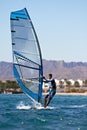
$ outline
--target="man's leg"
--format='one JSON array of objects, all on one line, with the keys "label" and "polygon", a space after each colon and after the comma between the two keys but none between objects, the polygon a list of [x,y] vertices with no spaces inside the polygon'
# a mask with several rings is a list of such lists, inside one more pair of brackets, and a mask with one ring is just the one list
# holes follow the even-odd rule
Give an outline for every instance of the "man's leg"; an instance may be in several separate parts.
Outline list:
[{"label": "man's leg", "polygon": [[46,109],[47,104],[47,100],[49,95],[46,95],[45,99],[44,100],[44,106]]},{"label": "man's leg", "polygon": [[44,102],[44,107],[46,108],[47,99],[45,97]]},{"label": "man's leg", "polygon": [[53,97],[54,97],[55,93],[56,92],[52,91],[51,92],[46,102],[46,106],[48,106]]},{"label": "man's leg", "polygon": [[46,105],[47,107],[50,102],[51,100],[50,97],[46,103]]}]

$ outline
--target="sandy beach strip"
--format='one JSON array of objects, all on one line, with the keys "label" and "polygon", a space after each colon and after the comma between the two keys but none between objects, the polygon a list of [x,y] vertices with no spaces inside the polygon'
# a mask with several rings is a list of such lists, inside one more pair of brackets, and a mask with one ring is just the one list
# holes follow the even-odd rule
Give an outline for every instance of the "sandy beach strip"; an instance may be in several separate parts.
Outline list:
[{"label": "sandy beach strip", "polygon": [[[79,95],[83,96],[87,96],[87,92],[85,93],[64,93],[60,92],[62,93],[58,92],[57,91],[56,95],[73,95],[78,96]],[[48,93],[43,93],[43,95],[46,95]]]},{"label": "sandy beach strip", "polygon": [[58,93],[58,92],[55,94],[60,95],[82,95],[82,96],[86,95],[87,97],[87,93]]}]

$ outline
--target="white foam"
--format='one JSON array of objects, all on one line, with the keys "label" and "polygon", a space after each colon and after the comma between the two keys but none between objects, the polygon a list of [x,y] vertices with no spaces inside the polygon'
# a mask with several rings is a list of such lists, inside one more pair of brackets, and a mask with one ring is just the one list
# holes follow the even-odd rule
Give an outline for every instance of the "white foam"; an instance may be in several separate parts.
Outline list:
[{"label": "white foam", "polygon": [[24,109],[24,110],[35,109],[40,110],[44,109],[49,109],[50,110],[55,109],[55,107],[47,106],[48,107],[44,108],[45,107],[40,104],[41,103],[33,102],[32,101],[32,105],[25,105],[25,104],[22,100],[16,107],[16,109],[21,109],[19,110]]},{"label": "white foam", "polygon": [[48,106],[45,108],[44,107],[43,105],[42,107],[42,104],[35,102],[33,102],[33,108],[41,110],[42,109],[55,109],[54,107]]},{"label": "white foam", "polygon": [[25,105],[22,100],[16,107],[18,109],[25,109],[26,110],[31,109],[31,106],[29,105]]}]

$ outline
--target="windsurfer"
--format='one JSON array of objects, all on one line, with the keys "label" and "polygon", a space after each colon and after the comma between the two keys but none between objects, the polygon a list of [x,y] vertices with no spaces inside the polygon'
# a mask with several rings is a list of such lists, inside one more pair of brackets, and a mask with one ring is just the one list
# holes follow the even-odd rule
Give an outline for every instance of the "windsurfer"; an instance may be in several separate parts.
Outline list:
[{"label": "windsurfer", "polygon": [[56,93],[56,85],[55,81],[52,77],[52,74],[49,74],[48,77],[50,79],[45,79],[47,78],[43,77],[43,82],[49,83],[49,91],[47,95],[45,96],[44,101],[44,107],[46,108],[48,104],[49,104],[53,97]]}]

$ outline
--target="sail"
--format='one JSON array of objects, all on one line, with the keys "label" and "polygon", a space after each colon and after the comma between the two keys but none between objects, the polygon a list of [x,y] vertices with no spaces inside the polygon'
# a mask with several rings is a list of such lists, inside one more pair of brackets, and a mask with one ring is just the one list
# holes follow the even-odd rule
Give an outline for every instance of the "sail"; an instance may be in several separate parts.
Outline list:
[{"label": "sail", "polygon": [[11,33],[12,43],[13,61],[13,67],[14,75],[17,80],[19,85],[23,92],[27,94],[28,96],[37,101],[40,102],[42,97],[42,80],[43,72],[42,59],[40,47],[38,39],[33,25],[30,17],[25,7],[24,9],[13,12],[12,11],[10,16],[11,28]]}]

